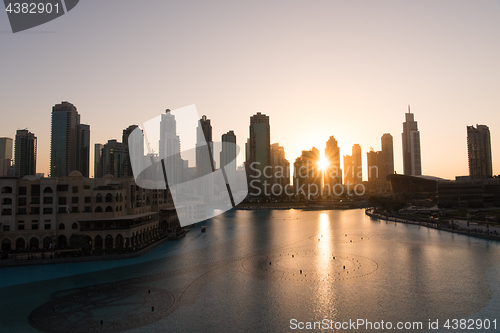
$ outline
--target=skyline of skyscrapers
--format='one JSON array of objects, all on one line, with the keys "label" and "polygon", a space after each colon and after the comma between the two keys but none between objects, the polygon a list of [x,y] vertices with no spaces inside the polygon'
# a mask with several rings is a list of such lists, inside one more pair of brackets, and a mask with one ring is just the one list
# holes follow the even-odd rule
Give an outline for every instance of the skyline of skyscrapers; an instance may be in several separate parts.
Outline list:
[{"label": "skyline of skyscrapers", "polygon": [[[80,171],[84,177],[88,177],[90,172],[90,125],[80,123],[80,115],[73,104],[64,101],[52,107],[51,142],[51,177],[61,176],[75,170]],[[357,144],[353,146],[353,154],[344,156],[344,171],[340,167],[340,147],[334,136],[330,136],[326,144],[325,157],[329,162],[324,174],[324,184],[346,183],[350,182],[354,184],[362,182],[362,172],[353,172],[353,170],[361,170],[361,147]],[[493,176],[491,149],[491,142],[488,125],[477,125],[477,129],[467,125],[468,137],[468,152],[469,174],[472,179],[487,178]],[[260,162],[261,175],[265,165],[275,166],[271,153],[269,116],[258,112],[250,118],[249,137],[245,145],[245,164],[247,168],[250,161]],[[421,162],[420,133],[413,114],[408,106],[402,133],[403,161],[403,173],[413,175],[421,175]],[[395,173],[393,138],[391,134],[385,133],[381,138],[382,148],[377,157],[372,156],[372,151],[367,153],[367,177],[369,182],[374,179],[370,172],[373,166],[377,166],[378,175],[377,180],[384,180],[387,175]],[[0,175],[5,176],[25,173],[15,170],[15,159],[11,158],[12,162],[7,161],[8,156],[9,146],[14,147],[12,138],[4,137],[0,139]],[[201,134],[213,151],[211,120],[205,115],[200,120]],[[94,159],[94,177],[104,176],[99,166],[103,145],[95,144]],[[139,125],[132,125],[123,130],[122,143],[127,146],[128,136]],[[166,138],[160,136],[159,145],[160,154],[166,153],[166,149],[171,149]],[[123,163],[127,169],[119,172],[119,176],[132,175],[130,156]],[[162,117],[161,126],[168,126],[168,110]],[[215,169],[217,163],[222,164],[223,153],[220,151],[218,162],[211,156]],[[339,171],[336,179],[332,179],[330,171],[335,168]],[[181,158],[178,169],[186,169],[185,162]],[[341,174],[347,172],[347,166],[351,166],[351,177]],[[180,141],[176,139],[179,154],[177,159],[180,159]],[[284,159],[284,147],[279,146],[280,152]],[[171,129],[166,132],[175,133]],[[35,171],[30,173],[36,173],[36,160]],[[181,176],[177,181],[182,181]]]},{"label": "skyline of skyscrapers", "polygon": [[467,145],[468,155],[469,175],[471,179],[480,179],[491,178],[493,175],[492,164],[491,145],[490,132],[488,126],[484,125],[476,125],[475,129],[473,125],[471,126],[467,126]]},{"label": "skyline of skyscrapers", "polygon": [[405,121],[403,124],[402,143],[403,155],[403,169],[404,175],[418,176],[422,175],[421,158],[420,135],[417,122],[414,119],[414,114],[410,112],[410,107],[408,104],[408,113],[405,113]]},{"label": "skyline of skyscrapers", "polygon": [[35,175],[36,173],[37,144],[37,139],[34,133],[29,132],[28,129],[24,129],[20,130],[17,130],[15,138],[14,157],[15,155],[14,162],[15,176],[21,178],[27,175]]},{"label": "skyline of skyscrapers", "polygon": [[67,176],[70,172],[75,170],[81,172],[84,177],[89,177],[90,135],[90,126],[85,124],[80,124],[80,117],[75,106],[67,101],[64,101],[52,107],[51,126],[51,145],[50,168],[50,177],[62,177]]}]

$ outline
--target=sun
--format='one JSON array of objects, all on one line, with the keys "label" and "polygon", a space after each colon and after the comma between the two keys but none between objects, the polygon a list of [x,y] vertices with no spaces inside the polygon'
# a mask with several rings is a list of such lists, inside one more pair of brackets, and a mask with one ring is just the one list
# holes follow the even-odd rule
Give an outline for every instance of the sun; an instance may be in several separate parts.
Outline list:
[{"label": "sun", "polygon": [[324,170],[328,167],[329,163],[327,159],[325,157],[321,156],[319,159],[318,163],[318,167],[323,170]]}]

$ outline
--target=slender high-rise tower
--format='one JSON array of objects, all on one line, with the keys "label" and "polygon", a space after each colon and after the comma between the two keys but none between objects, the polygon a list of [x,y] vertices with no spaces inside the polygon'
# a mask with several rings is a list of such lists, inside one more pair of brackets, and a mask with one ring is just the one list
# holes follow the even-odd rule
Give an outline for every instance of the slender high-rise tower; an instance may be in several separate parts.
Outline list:
[{"label": "slender high-rise tower", "polygon": [[1,137],[3,138],[0,138],[0,177],[3,176],[8,176],[11,171],[12,155],[13,146],[13,142],[12,138],[5,137]]},{"label": "slender high-rise tower", "polygon": [[353,180],[354,184],[357,184],[362,183],[362,152],[361,148],[359,144],[354,144],[352,148],[352,164]]},{"label": "slender high-rise tower", "polygon": [[331,135],[329,139],[326,143],[325,154],[325,158],[328,162],[328,165],[325,171],[325,187],[327,183],[332,190],[335,184],[342,184],[342,170],[340,164],[340,149],[337,140]]},{"label": "slender high-rise tower", "polygon": [[[268,116],[259,112],[250,118],[249,136],[250,138],[250,175],[249,175],[252,186],[250,188],[258,192],[255,188],[259,188],[261,193],[264,193],[264,187],[266,182],[266,178],[263,171],[266,166],[270,166],[271,162],[270,143],[270,129],[269,116]],[[267,179],[268,185],[271,181]],[[261,177],[256,177],[259,173]]]},{"label": "slender high-rise tower", "polygon": [[26,129],[22,130],[17,130],[15,140],[15,158],[14,162],[15,174],[16,176],[21,178],[27,175],[36,175],[36,165],[37,143],[37,139],[35,135]]},{"label": "slender high-rise tower", "polygon": [[492,167],[491,141],[489,128],[485,125],[477,125],[475,129],[474,126],[467,126],[467,138],[468,154],[469,174],[472,179],[480,179],[491,178],[493,174]]},{"label": "slender high-rise tower", "polygon": [[391,134],[385,132],[381,138],[381,145],[382,149],[380,153],[380,169],[381,169],[379,174],[381,178],[381,180],[385,180],[388,175],[394,174],[394,161],[393,142],[393,138]]},{"label": "slender high-rise tower", "polygon": [[68,102],[64,101],[52,107],[51,132],[51,144],[50,177],[65,177],[72,171],[76,170],[81,172],[83,176],[88,177],[89,173],[90,135],[90,125],[80,124],[80,117],[75,106]]},{"label": "slender high-rise tower", "polygon": [[403,144],[403,167],[405,175],[411,175],[415,176],[422,175],[421,164],[420,134],[418,130],[418,125],[416,121],[414,121],[414,114],[410,112],[410,106],[408,106],[408,113],[405,114],[405,120],[406,120],[403,124],[402,142]]}]

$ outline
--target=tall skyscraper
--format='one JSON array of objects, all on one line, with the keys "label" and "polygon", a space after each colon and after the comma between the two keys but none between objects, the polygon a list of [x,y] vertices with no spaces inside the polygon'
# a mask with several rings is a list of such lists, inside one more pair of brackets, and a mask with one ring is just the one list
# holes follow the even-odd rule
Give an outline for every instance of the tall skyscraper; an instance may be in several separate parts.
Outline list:
[{"label": "tall skyscraper", "polygon": [[103,145],[99,143],[95,143],[94,154],[94,178],[101,178],[104,176],[102,172],[102,151]]},{"label": "tall skyscraper", "polygon": [[88,178],[90,173],[89,164],[90,166],[90,126],[86,124],[79,124],[78,150],[78,169],[82,174],[83,177]]},{"label": "tall skyscraper", "polygon": [[340,163],[340,149],[337,140],[331,135],[326,143],[325,154],[325,158],[328,162],[328,165],[325,171],[325,186],[328,184],[330,187],[330,191],[332,191],[335,184],[342,184],[342,171]]},{"label": "tall skyscraper", "polygon": [[[263,194],[266,178],[263,171],[265,167],[270,165],[270,129],[269,116],[268,116],[259,112],[250,118],[249,136],[250,138],[250,179],[254,186],[260,189]],[[259,172],[254,170],[259,170],[260,172],[260,177],[256,178],[251,176],[257,176]],[[250,191],[254,190],[251,186]],[[268,185],[270,182],[268,179],[267,181]]]},{"label": "tall skyscraper", "polygon": [[236,136],[232,130],[222,135],[222,149],[220,153],[220,168],[225,167],[226,175],[230,184],[234,184],[236,177],[236,166],[237,168],[236,159],[237,155],[236,140]]},{"label": "tall skyscraper", "polygon": [[352,148],[352,172],[353,180],[354,184],[357,184],[362,183],[362,152],[361,148],[359,144],[354,144]]},{"label": "tall skyscraper", "polygon": [[35,135],[26,129],[22,130],[17,130],[15,140],[15,158],[14,162],[15,174],[16,176],[21,178],[27,175],[36,175],[36,165],[37,143],[37,139]]},{"label": "tall skyscraper", "polygon": [[104,144],[101,150],[100,165],[102,169],[102,175],[110,174],[117,178],[120,178],[132,176],[133,175],[128,174],[129,166],[128,167],[129,155],[128,146],[115,140],[108,140],[107,144]]},{"label": "tall skyscraper", "polygon": [[200,176],[205,175],[213,171],[215,167],[213,152],[212,129],[211,122],[206,115],[203,115],[199,122],[197,129],[196,154],[196,164],[197,174]]},{"label": "tall skyscraper", "polygon": [[386,177],[391,174],[394,174],[393,142],[393,136],[387,133],[381,137],[381,141],[382,151],[374,151],[372,147],[369,153],[367,153],[368,179],[369,182],[378,181],[386,181]]},{"label": "tall skyscraper", "polygon": [[13,155],[12,156],[13,146],[13,138],[3,137],[1,138],[0,139],[0,159],[12,159]]},{"label": "tall skyscraper", "polygon": [[182,181],[182,177],[183,163],[180,154],[180,139],[176,131],[176,123],[175,116],[171,114],[168,108],[165,113],[161,115],[160,126],[159,155],[164,161],[165,168],[169,175],[173,177],[173,179],[169,179],[169,184],[180,184]]},{"label": "tall skyscraper", "polygon": [[13,142],[12,138],[5,137],[1,137],[3,138],[0,138],[0,176],[8,176],[10,171],[11,171],[12,153],[13,147]]},{"label": "tall skyscraper", "polygon": [[80,117],[75,106],[68,102],[64,101],[52,107],[51,128],[51,150],[50,173],[50,177],[62,177],[66,176],[72,171],[76,170],[81,172],[84,177],[88,177],[89,173],[90,135],[90,125],[80,124]]},{"label": "tall skyscraper", "polygon": [[[297,158],[294,164],[294,186],[298,195],[305,195],[309,199],[313,196],[321,194],[322,178],[322,172],[317,165],[320,157],[319,150],[314,147],[310,151],[302,151],[301,156]],[[305,193],[301,193],[303,189]]]},{"label": "tall skyscraper", "polygon": [[290,169],[290,165],[289,161],[285,158],[285,154],[284,147],[280,146],[279,147],[279,143],[275,143],[270,146],[272,173],[271,186],[275,184],[279,184],[283,188],[290,184],[290,175],[289,173]]},{"label": "tall skyscraper", "polygon": [[344,171],[344,184],[347,185],[353,185],[354,183],[353,170],[353,164],[352,155],[344,155],[343,157]]},{"label": "tall skyscraper", "polygon": [[381,138],[381,161],[380,159],[381,167],[381,172],[382,180],[385,180],[386,176],[389,175],[394,174],[394,159],[393,142],[393,138],[391,134],[385,132]]},{"label": "tall skyscraper", "polygon": [[418,130],[418,125],[416,121],[414,121],[414,114],[410,112],[410,106],[408,106],[408,113],[405,114],[405,120],[406,120],[403,124],[402,142],[403,144],[403,161],[404,175],[411,175],[415,176],[422,175],[421,164],[420,134]]},{"label": "tall skyscraper", "polygon": [[488,126],[484,125],[476,125],[476,129],[474,126],[467,126],[467,138],[468,154],[469,174],[472,179],[480,179],[491,178],[493,174],[490,133]]},{"label": "tall skyscraper", "polygon": [[[130,126],[123,130],[122,137],[122,143],[129,147],[129,144],[128,139],[133,130],[134,130],[139,126],[137,125],[130,125]],[[128,175],[133,176],[132,164],[131,162],[130,155],[128,155],[127,167],[128,169],[126,172]]]}]

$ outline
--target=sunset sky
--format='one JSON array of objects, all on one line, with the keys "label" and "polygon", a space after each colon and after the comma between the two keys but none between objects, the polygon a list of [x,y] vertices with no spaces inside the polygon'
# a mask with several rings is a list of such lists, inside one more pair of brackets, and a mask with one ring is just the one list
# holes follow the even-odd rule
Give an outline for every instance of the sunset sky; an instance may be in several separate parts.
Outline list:
[{"label": "sunset sky", "polygon": [[48,175],[50,156],[50,126],[52,105],[68,100],[77,107],[82,122],[91,125],[91,170],[93,170],[93,145],[115,138],[121,140],[122,130],[132,124],[140,124],[160,114],[167,108],[174,109],[193,104],[212,121],[214,139],[219,141],[223,133],[234,129],[239,146],[243,148],[249,133],[249,118],[258,111],[270,115],[271,143],[280,142],[291,165],[301,152],[314,146],[323,150],[330,135],[339,141],[342,155],[350,154],[352,145],[358,143],[363,149],[363,168],[366,173],[366,153],[371,147],[380,151],[380,138],[385,132],[394,135],[395,171],[402,173],[401,126],[409,103],[419,126],[421,138],[423,174],[453,179],[456,175],[468,175],[466,125],[484,124],[490,127],[494,175],[500,172],[500,1],[441,0],[347,1],[247,1],[83,0],[69,13],[53,21],[25,32],[12,34],[6,12],[0,13],[0,137],[14,137],[17,129],[27,128],[38,137],[37,171]]}]

